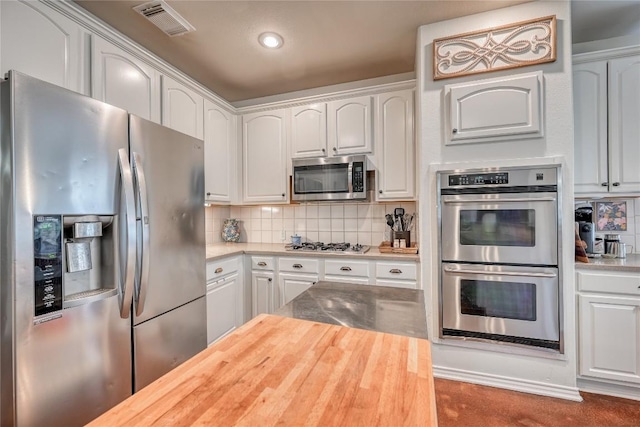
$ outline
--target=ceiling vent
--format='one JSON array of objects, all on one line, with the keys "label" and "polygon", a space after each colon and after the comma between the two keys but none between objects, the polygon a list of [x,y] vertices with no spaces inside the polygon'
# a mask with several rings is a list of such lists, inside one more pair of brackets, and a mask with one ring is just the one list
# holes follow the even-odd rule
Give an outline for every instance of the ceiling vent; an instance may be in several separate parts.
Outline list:
[{"label": "ceiling vent", "polygon": [[195,31],[195,28],[190,24],[164,1],[153,1],[133,7],[135,8],[132,8],[145,17],[169,36],[177,36],[185,34],[189,32]]}]

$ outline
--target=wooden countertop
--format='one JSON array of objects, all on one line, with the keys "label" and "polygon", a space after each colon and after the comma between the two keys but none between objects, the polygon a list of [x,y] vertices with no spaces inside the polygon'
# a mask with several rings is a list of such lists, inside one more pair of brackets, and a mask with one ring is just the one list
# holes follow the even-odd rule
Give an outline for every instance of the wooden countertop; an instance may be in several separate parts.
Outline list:
[{"label": "wooden countertop", "polygon": [[295,426],[437,426],[430,343],[426,340],[270,315],[260,315],[93,421],[88,426],[239,426],[268,426],[272,425]]}]

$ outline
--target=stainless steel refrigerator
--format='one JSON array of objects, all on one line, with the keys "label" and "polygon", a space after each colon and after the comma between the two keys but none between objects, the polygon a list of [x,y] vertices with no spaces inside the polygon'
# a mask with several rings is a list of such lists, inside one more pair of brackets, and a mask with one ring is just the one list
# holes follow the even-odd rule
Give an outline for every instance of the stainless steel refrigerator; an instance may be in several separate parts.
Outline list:
[{"label": "stainless steel refrigerator", "polygon": [[0,87],[1,118],[0,171],[0,393],[0,424],[4,426],[64,426],[83,425],[206,347],[205,258],[203,188],[203,142],[127,113],[121,109],[12,71]]}]

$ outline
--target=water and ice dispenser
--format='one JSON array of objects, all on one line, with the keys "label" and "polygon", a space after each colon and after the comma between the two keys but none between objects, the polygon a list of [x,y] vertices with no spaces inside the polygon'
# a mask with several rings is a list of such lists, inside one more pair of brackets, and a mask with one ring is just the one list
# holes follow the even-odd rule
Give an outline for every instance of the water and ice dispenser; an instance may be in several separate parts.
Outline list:
[{"label": "water and ice dispenser", "polygon": [[115,276],[115,260],[117,217],[113,216],[88,215],[78,216],[46,215],[35,215],[34,220],[34,262],[35,316],[42,316],[70,307],[83,304],[115,294],[117,290]]}]

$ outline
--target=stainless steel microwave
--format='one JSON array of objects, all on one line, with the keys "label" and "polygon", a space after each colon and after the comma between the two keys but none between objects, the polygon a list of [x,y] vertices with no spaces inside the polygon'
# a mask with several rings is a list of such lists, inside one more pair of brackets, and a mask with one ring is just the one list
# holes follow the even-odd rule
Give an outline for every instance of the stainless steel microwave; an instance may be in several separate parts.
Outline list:
[{"label": "stainless steel microwave", "polygon": [[324,158],[292,159],[293,184],[292,201],[332,201],[355,200],[366,200],[367,189],[366,180],[366,155],[347,156]]}]

